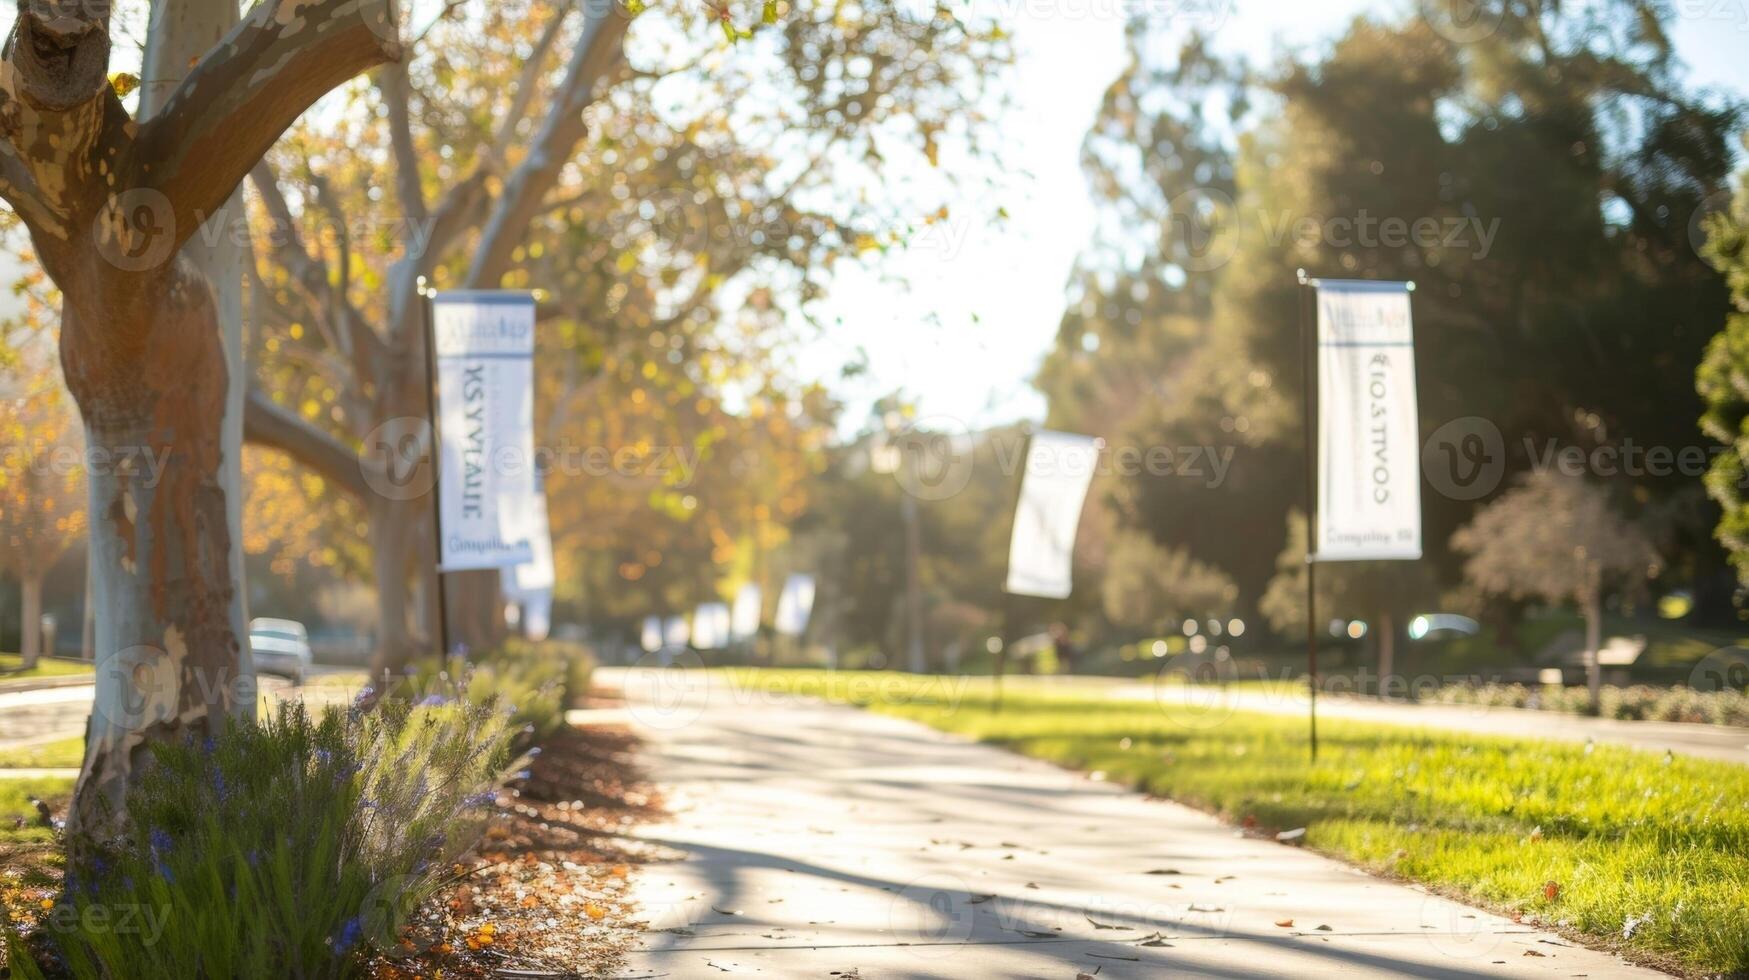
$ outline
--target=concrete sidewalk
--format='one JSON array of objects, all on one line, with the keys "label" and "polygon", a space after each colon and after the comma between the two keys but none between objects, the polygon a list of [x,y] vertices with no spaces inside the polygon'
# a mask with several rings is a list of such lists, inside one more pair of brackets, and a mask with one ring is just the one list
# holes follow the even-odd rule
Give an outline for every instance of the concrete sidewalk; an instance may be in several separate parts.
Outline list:
[{"label": "concrete sidewalk", "polygon": [[602,671],[599,678],[626,687],[628,716],[646,741],[642,761],[666,794],[673,817],[637,833],[673,858],[638,873],[634,892],[651,924],[644,950],[633,955],[623,976],[690,978],[739,973],[811,978],[1036,977],[1056,979],[1188,976],[1656,977],[1612,957],[1288,846],[1236,836],[1232,828],[1195,810],[1141,796],[1046,764],[855,709],[730,690],[721,676]]}]

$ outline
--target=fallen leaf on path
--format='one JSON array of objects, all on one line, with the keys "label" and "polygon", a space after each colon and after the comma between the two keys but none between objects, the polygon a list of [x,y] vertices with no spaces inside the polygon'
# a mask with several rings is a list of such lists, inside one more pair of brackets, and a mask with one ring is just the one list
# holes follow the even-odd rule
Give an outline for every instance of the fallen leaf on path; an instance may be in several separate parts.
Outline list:
[{"label": "fallen leaf on path", "polygon": [[1535,957],[1545,957],[1545,954],[1535,950],[1528,949],[1523,952],[1522,956]]},{"label": "fallen leaf on path", "polygon": [[1135,956],[1108,954],[1103,954],[1095,952],[1088,952],[1088,956],[1094,958],[1139,962],[1140,958]]},{"label": "fallen leaf on path", "polygon": [[1314,931],[1328,932],[1333,931],[1331,926],[1324,924],[1320,924],[1314,928]]},{"label": "fallen leaf on path", "polygon": [[1294,921],[1291,917],[1286,919],[1276,920],[1274,924],[1279,927],[1290,928],[1294,925]]},{"label": "fallen leaf on path", "polygon": [[991,900],[995,897],[994,893],[975,896],[968,900],[968,904],[981,904]]},{"label": "fallen leaf on path", "polygon": [[1276,835],[1276,841],[1289,844],[1298,844],[1303,840],[1306,834],[1306,828],[1303,827],[1281,832]]},{"label": "fallen leaf on path", "polygon": [[710,907],[712,911],[722,915],[733,916],[740,916],[744,914],[741,910],[724,909],[713,904]]},{"label": "fallen leaf on path", "polygon": [[1114,924],[1102,923],[1089,916],[1083,916],[1095,929],[1102,930],[1133,930],[1135,927]]},{"label": "fallen leaf on path", "polygon": [[1183,873],[1176,869],[1152,869],[1142,873],[1149,875],[1180,875]]},{"label": "fallen leaf on path", "polygon": [[1543,888],[1543,892],[1545,899],[1552,901],[1556,900],[1559,896],[1560,892],[1560,884],[1552,880],[1546,882]]}]

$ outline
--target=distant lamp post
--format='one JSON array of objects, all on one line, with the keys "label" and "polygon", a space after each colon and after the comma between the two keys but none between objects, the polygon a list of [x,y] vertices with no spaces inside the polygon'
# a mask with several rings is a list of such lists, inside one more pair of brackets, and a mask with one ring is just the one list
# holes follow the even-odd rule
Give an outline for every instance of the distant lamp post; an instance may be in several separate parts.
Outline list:
[{"label": "distant lamp post", "polygon": [[[901,488],[900,503],[905,536],[907,663],[910,672],[920,674],[926,671],[920,575],[920,525],[917,500],[900,479]],[[894,438],[904,429],[904,417],[896,411],[888,411],[881,416],[886,439],[870,448],[870,467],[876,473],[896,476],[906,463],[905,454]]]}]

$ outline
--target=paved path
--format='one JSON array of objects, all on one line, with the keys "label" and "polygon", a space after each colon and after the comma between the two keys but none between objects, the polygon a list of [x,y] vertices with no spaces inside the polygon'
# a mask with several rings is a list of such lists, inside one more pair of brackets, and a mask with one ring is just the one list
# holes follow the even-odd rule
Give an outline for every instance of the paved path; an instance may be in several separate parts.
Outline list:
[{"label": "paved path", "polygon": [[[1487,734],[1617,744],[1660,753],[1669,752],[1749,764],[1749,729],[1715,725],[1604,719],[1546,711],[1472,705],[1422,704],[1325,695],[1318,700],[1319,717],[1332,717]],[[1308,707],[1305,690],[1271,691],[1244,688],[1192,687],[1125,682],[1110,685],[1109,696],[1129,700],[1153,700],[1167,705],[1188,704],[1205,713],[1234,710],[1306,716]]]},{"label": "paved path", "polygon": [[1285,845],[1235,836],[1232,828],[1189,808],[1152,800],[1036,761],[856,709],[727,690],[723,678],[693,680],[681,695],[649,687],[651,674],[601,670],[600,680],[627,688],[628,716],[646,740],[642,761],[666,792],[673,817],[638,834],[674,859],[644,867],[635,888],[652,928],[623,976],[693,978],[743,973],[782,978],[1097,977],[1411,976],[1428,977],[1657,977],[1613,958]]}]

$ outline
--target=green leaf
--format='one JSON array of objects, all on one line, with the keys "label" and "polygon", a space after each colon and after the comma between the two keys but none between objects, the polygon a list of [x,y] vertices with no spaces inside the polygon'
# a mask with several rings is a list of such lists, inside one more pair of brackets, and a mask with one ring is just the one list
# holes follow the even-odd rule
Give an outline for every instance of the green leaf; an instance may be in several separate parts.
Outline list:
[{"label": "green leaf", "polygon": [[765,0],[763,8],[762,20],[765,25],[775,25],[778,21],[778,4],[777,0]]}]

